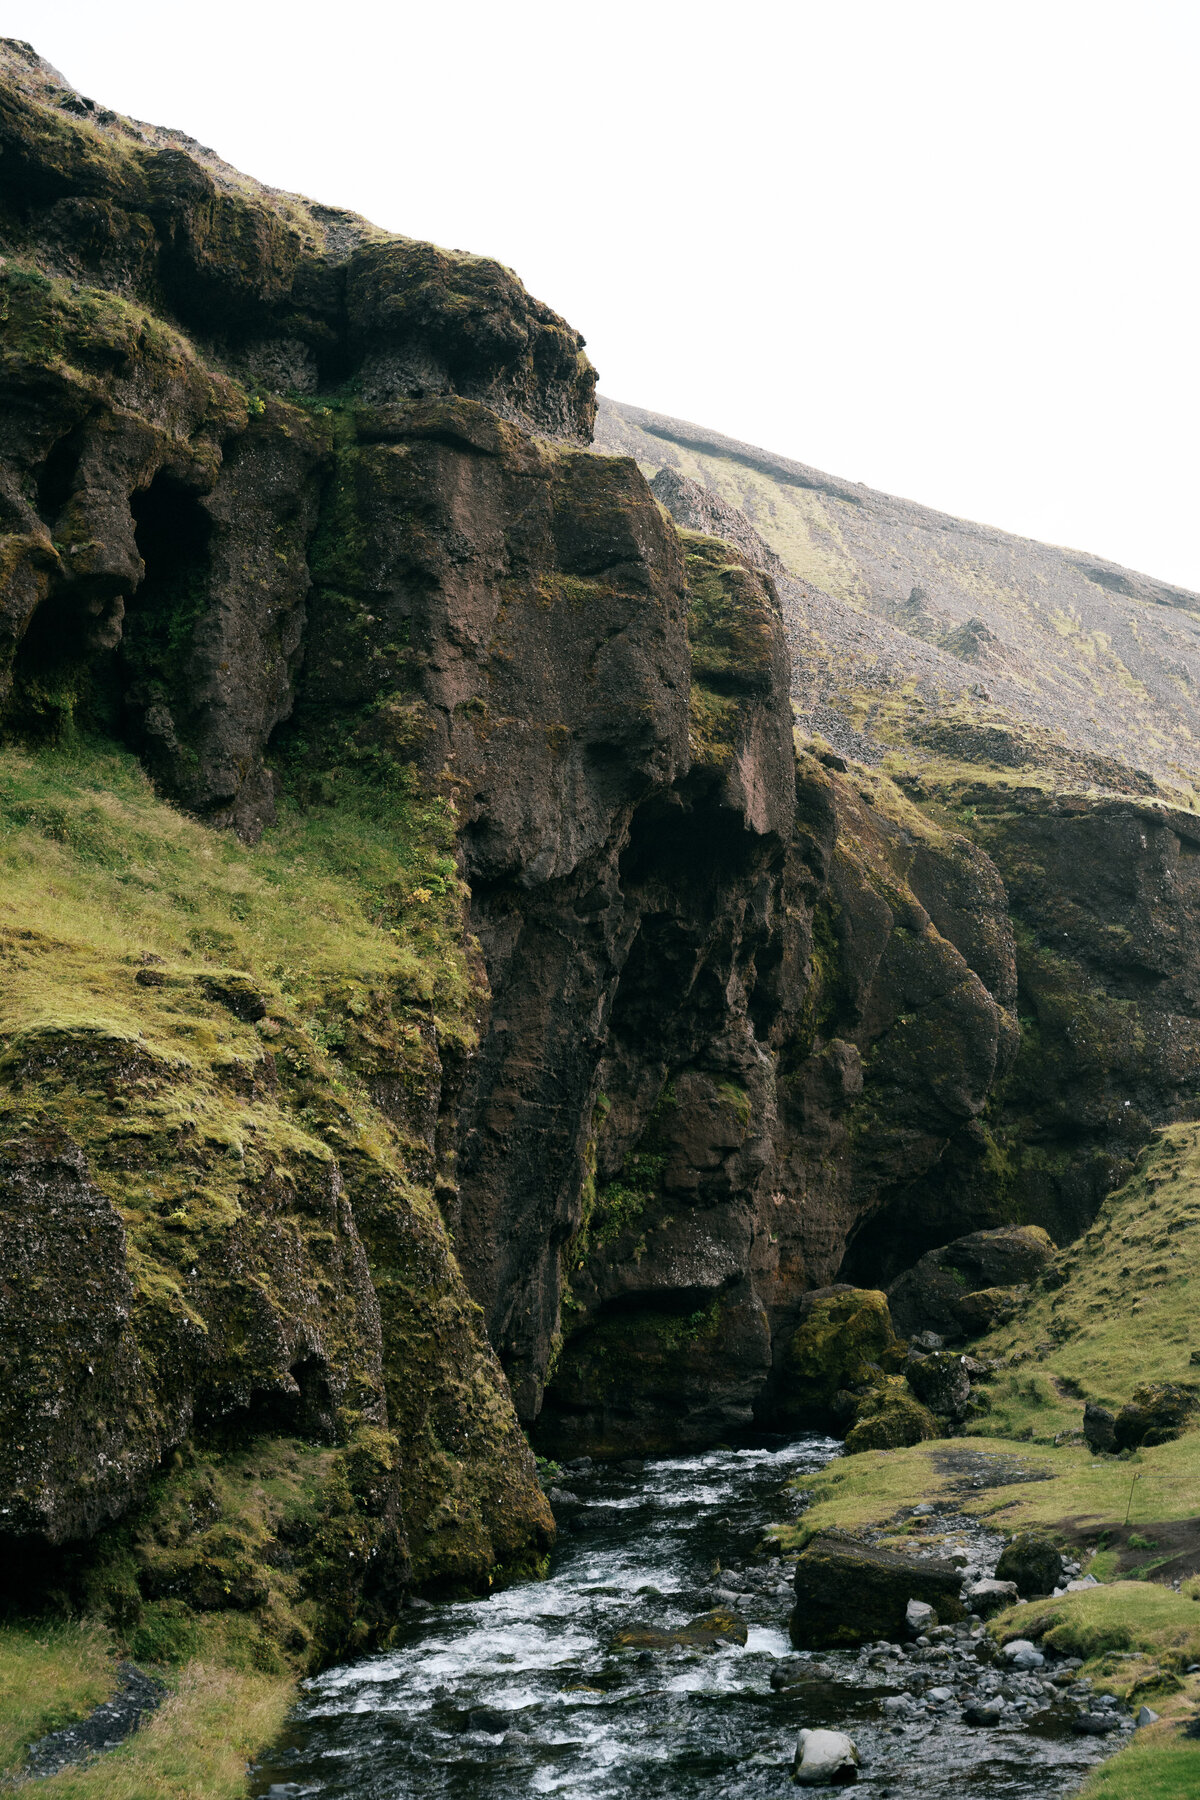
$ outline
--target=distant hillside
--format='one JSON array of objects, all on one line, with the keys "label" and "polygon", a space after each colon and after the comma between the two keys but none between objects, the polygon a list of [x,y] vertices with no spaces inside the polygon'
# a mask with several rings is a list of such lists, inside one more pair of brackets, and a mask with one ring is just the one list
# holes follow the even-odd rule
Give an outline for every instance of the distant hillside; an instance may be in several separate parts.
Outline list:
[{"label": "distant hillside", "polygon": [[667,468],[699,484],[742,512],[795,577],[778,578],[794,663],[793,690],[801,726],[859,760],[944,773],[1000,771],[1125,792],[1160,792],[1191,807],[1200,800],[1200,596],[1083,553],[1016,537],[845,481],[695,425],[601,398],[596,448],[634,456],[648,475]]}]

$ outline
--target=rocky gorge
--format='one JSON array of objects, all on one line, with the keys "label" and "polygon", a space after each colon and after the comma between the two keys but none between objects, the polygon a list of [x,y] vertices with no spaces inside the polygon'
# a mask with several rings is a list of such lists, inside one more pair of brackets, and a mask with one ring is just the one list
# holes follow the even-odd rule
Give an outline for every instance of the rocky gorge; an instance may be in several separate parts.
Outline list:
[{"label": "rocky gorge", "polygon": [[[795,711],[801,664],[786,563],[719,493],[593,445],[596,379],[578,334],[497,263],[382,233],[355,216],[261,186],[182,135],[120,117],[76,92],[28,46],[5,39],[0,67],[0,856],[0,1417],[0,1531],[14,1564],[13,1639],[45,1617],[85,1619],[100,1643],[161,1670],[221,1669],[248,1735],[208,1792],[244,1792],[246,1762],[274,1733],[294,1677],[396,1642],[429,1601],[471,1598],[545,1572],[557,1529],[551,1465],[708,1454],[752,1434],[835,1433],[866,1479],[1028,1402],[1024,1319],[1104,1307],[1080,1286],[1119,1200],[1167,1153],[1183,1197],[1200,1059],[1200,821],[1178,776],[1189,747],[1122,775],[1105,742],[1008,762],[986,723],[957,721],[954,754],[857,758]],[[1186,1445],[1194,1404],[1183,1337],[1130,1381],[1087,1365],[1052,1398],[1091,1412],[1096,1454]],[[203,1711],[193,1680],[143,1734]],[[1133,591],[1133,601],[1200,614],[1200,598]],[[1045,1348],[1084,1338],[1048,1322]]]}]

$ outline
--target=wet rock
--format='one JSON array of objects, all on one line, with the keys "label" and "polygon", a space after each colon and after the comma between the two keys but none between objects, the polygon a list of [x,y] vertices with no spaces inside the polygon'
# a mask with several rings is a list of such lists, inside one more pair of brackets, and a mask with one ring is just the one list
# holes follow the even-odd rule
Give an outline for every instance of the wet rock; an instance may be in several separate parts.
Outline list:
[{"label": "wet rock", "polygon": [[464,1731],[480,1732],[495,1736],[504,1734],[510,1729],[513,1716],[511,1712],[503,1708],[488,1706],[473,1707],[459,1717],[459,1728]]},{"label": "wet rock", "polygon": [[962,1715],[965,1722],[979,1727],[995,1727],[1003,1721],[1005,1708],[999,1700],[988,1699],[970,1702],[964,1709]]},{"label": "wet rock", "polygon": [[707,1612],[675,1631],[663,1631],[648,1627],[634,1626],[621,1631],[613,1641],[617,1647],[650,1650],[680,1647],[711,1649],[720,1644],[745,1645],[748,1635],[748,1627],[745,1620],[731,1609],[720,1607]]},{"label": "wet rock", "polygon": [[1072,1730],[1081,1735],[1104,1736],[1118,1728],[1119,1721],[1115,1714],[1110,1712],[1090,1712],[1081,1715],[1072,1721]]},{"label": "wet rock", "polygon": [[806,1729],[799,1732],[793,1768],[793,1780],[801,1785],[849,1785],[857,1780],[859,1757],[853,1741],[842,1732],[820,1729]]},{"label": "wet rock", "polygon": [[1094,1453],[1114,1453],[1117,1447],[1115,1434],[1116,1414],[1095,1402],[1088,1400],[1085,1405],[1083,1431],[1087,1447]]},{"label": "wet rock", "polygon": [[931,1626],[936,1624],[938,1615],[934,1607],[926,1602],[910,1599],[905,1610],[905,1623],[911,1635],[915,1638],[928,1631]]},{"label": "wet rock", "polygon": [[1015,1581],[986,1578],[967,1586],[964,1595],[965,1601],[981,1618],[1015,1603],[1019,1596]]},{"label": "wet rock", "polygon": [[1003,1646],[1002,1657],[1013,1668],[1025,1671],[1042,1667],[1045,1659],[1043,1653],[1028,1639],[1015,1639]]},{"label": "wet rock", "polygon": [[935,1559],[922,1560],[832,1533],[815,1536],[798,1557],[794,1578],[796,1602],[790,1621],[791,1640],[799,1647],[832,1648],[900,1638],[907,1633],[906,1612],[910,1600],[922,1600],[935,1609],[939,1619],[958,1620],[964,1616],[960,1595],[961,1575],[952,1565]]},{"label": "wet rock", "polygon": [[1052,1593],[1061,1580],[1063,1569],[1063,1558],[1056,1546],[1047,1538],[1035,1532],[1023,1532],[1017,1534],[1003,1550],[996,1566],[996,1580],[1014,1582],[1021,1597],[1027,1599],[1042,1597]]}]

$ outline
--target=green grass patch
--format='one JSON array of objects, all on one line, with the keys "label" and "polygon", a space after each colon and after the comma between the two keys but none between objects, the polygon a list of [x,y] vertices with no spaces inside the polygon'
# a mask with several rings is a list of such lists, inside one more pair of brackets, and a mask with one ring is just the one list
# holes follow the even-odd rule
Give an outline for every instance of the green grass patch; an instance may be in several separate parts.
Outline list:
[{"label": "green grass patch", "polygon": [[78,1719],[109,1698],[117,1684],[113,1636],[99,1624],[47,1621],[0,1626],[0,1771],[9,1772],[18,1766],[29,1743]]},{"label": "green grass patch", "polygon": [[[1200,1488],[1200,1433],[1189,1433],[1177,1441],[1138,1452],[1130,1458],[1097,1457],[1077,1446],[1048,1447],[1017,1440],[939,1440],[898,1450],[865,1452],[839,1461],[796,1484],[812,1496],[810,1506],[794,1524],[772,1529],[788,1549],[799,1549],[815,1532],[837,1526],[850,1529],[884,1524],[900,1510],[924,1499],[933,1502],[954,1499],[963,1511],[987,1520],[1008,1533],[1029,1525],[1051,1530],[1067,1521],[1073,1531],[1124,1518],[1129,1507],[1132,1531],[1138,1521],[1192,1518]],[[977,1476],[990,1485],[974,1487]]]},{"label": "green grass patch", "polygon": [[128,1741],[87,1766],[69,1769],[37,1785],[39,1800],[199,1800],[241,1800],[246,1793],[246,1765],[273,1740],[282,1727],[295,1692],[290,1680],[198,1661],[185,1667],[176,1690],[157,1712]]},{"label": "green grass patch", "polygon": [[992,1408],[971,1431],[1043,1442],[1082,1428],[1085,1397],[1118,1409],[1142,1382],[1200,1383],[1200,1368],[1190,1360],[1200,1349],[1196,1304],[1196,1272],[1200,1267],[1200,1124],[1186,1123],[1165,1127],[1149,1147],[1132,1178],[1106,1200],[1092,1228],[1067,1253],[1060,1266],[1063,1286],[1037,1291],[1018,1317],[972,1347],[978,1356],[1000,1359],[1007,1365],[987,1387]]}]

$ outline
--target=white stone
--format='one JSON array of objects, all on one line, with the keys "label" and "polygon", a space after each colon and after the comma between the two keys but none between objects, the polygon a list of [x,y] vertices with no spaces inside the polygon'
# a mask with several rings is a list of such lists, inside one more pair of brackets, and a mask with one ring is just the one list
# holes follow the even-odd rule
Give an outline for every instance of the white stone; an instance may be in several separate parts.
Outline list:
[{"label": "white stone", "polygon": [[1081,1578],[1070,1580],[1066,1585],[1065,1592],[1079,1592],[1100,1584],[1094,1576],[1089,1575]]},{"label": "white stone", "polygon": [[852,1740],[844,1733],[822,1729],[806,1730],[799,1732],[793,1770],[794,1781],[802,1785],[830,1785],[856,1779],[859,1762],[858,1752]]},{"label": "white stone", "polygon": [[931,1627],[935,1627],[938,1623],[936,1611],[932,1605],[915,1599],[910,1599],[906,1608],[906,1623],[909,1630],[914,1636],[922,1635]]},{"label": "white stone", "polygon": [[1139,1728],[1159,1721],[1160,1715],[1144,1704],[1137,1713],[1136,1724]]}]

